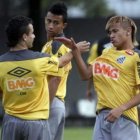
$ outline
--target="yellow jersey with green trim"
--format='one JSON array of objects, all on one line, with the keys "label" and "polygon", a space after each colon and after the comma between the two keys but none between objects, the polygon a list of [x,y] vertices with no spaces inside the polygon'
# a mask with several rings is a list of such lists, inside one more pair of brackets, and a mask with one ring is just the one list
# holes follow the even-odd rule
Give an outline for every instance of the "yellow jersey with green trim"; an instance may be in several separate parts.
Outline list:
[{"label": "yellow jersey with green trim", "polygon": [[[102,55],[101,56],[96,58],[92,63],[93,77],[94,85],[96,92],[98,96],[97,110],[100,110],[104,108],[113,108],[111,109],[118,107],[123,104],[127,102],[137,94],[136,90],[137,92],[136,86],[140,84],[140,61],[139,54],[135,52],[133,51],[135,50],[123,50],[119,51],[114,47],[112,47],[104,50]],[[138,124],[138,118],[137,107],[134,107],[124,112],[123,115],[127,116],[129,118],[134,121]]]},{"label": "yellow jersey with green trim", "polygon": [[2,100],[5,112],[10,115],[23,119],[32,120],[44,119],[48,119],[49,115],[49,98],[48,83],[46,79],[47,72],[57,72],[59,63],[58,58],[54,57],[47,57],[47,55],[42,53],[30,51],[31,50],[20,50],[22,51],[18,51],[8,52],[0,57],[0,88],[3,92],[3,96]]},{"label": "yellow jersey with green trim", "polygon": [[[67,79],[68,79],[69,71],[70,71],[72,67],[71,63],[70,61],[67,65],[62,68],[59,68],[57,75],[58,76],[62,77],[61,78],[61,80],[56,93],[56,96],[63,101],[64,101],[64,99],[66,95]],[[42,52],[46,53],[52,55],[50,56],[60,57],[64,55],[70,51],[70,49],[68,48],[63,44],[57,41],[52,41],[52,40],[48,42],[44,45],[44,46],[42,50]],[[48,75],[54,75],[54,73],[52,72],[47,72]]]}]

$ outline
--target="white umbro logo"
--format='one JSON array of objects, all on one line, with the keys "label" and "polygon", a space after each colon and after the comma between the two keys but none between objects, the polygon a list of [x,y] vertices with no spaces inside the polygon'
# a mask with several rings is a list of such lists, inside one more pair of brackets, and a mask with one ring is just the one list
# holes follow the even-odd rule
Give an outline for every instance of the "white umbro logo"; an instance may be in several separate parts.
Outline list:
[{"label": "white umbro logo", "polygon": [[125,56],[119,56],[121,57],[117,58],[117,62],[121,64],[124,63],[124,62],[126,58]]}]

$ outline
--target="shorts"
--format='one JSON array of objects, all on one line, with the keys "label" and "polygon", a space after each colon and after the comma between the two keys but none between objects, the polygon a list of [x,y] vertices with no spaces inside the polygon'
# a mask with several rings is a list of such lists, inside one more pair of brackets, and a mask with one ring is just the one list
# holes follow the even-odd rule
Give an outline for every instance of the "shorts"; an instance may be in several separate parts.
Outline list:
[{"label": "shorts", "polygon": [[125,117],[121,116],[114,122],[112,123],[108,121],[105,119],[107,115],[109,112],[109,110],[104,110],[102,111],[97,115],[94,129],[93,140],[140,140],[140,135],[138,127],[134,122],[130,120]]},{"label": "shorts", "polygon": [[5,114],[3,119],[2,128],[1,136],[1,140],[51,140],[50,133],[49,125],[48,124],[48,120],[25,120],[6,114]]}]

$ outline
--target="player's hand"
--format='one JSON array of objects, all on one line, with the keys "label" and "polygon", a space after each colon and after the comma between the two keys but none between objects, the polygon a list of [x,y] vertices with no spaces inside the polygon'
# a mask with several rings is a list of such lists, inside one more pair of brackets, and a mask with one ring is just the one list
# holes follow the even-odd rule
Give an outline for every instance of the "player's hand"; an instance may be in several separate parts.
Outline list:
[{"label": "player's hand", "polygon": [[71,50],[77,49],[76,43],[75,42],[73,38],[67,39],[69,38],[63,37],[54,37],[54,40],[59,41],[66,45],[68,48],[73,49]]},{"label": "player's hand", "polygon": [[89,49],[90,43],[86,41],[83,41],[79,42],[76,44],[73,38],[67,39],[69,38],[63,37],[54,37],[54,41],[55,40],[62,42],[64,44],[69,48],[73,50],[79,48],[77,49],[81,52],[85,52],[89,51]]},{"label": "player's hand", "polygon": [[79,50],[81,53],[86,52],[90,51],[89,50],[90,43],[86,41],[81,41],[76,44],[76,45]]},{"label": "player's hand", "polygon": [[120,107],[113,109],[112,109],[107,115],[105,119],[108,121],[113,123],[114,122],[121,116],[124,110]]}]

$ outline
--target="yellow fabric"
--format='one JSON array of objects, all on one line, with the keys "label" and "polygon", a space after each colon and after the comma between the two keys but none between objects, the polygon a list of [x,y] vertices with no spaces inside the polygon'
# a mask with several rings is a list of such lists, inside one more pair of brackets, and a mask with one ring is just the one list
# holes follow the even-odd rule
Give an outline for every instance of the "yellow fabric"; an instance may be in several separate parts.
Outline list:
[{"label": "yellow fabric", "polygon": [[47,57],[43,57],[43,58],[34,59],[30,60],[18,61],[14,61],[0,62],[0,88],[2,89],[3,93],[3,103],[5,110],[6,113],[23,119],[31,120],[44,119],[48,119],[49,115],[49,99],[48,84],[46,78],[47,71],[57,72],[58,70],[58,58],[53,57],[51,58]]},{"label": "yellow fabric", "polygon": [[[92,65],[93,69],[93,77],[95,89],[98,95],[98,99],[97,110],[108,107],[109,108],[114,108],[119,106],[129,101],[132,97],[136,95],[136,85],[140,85],[140,77],[138,68],[140,67],[138,63],[139,62],[140,63],[139,55],[131,50],[127,50],[117,51],[115,47],[113,47],[104,51],[102,55],[95,60]],[[138,123],[137,110],[136,106],[133,108],[124,112],[124,116],[125,115],[133,120]]]},{"label": "yellow fabric", "polygon": [[[67,83],[67,79],[69,74],[69,70],[70,71],[72,67],[71,62],[69,63],[64,67],[63,68],[59,68],[59,70],[57,74],[57,76],[61,76],[61,80],[56,93],[56,96],[60,98],[60,99],[64,101],[64,99],[66,95]],[[61,46],[55,55],[54,53],[53,55],[52,50],[52,44],[51,46],[52,41],[50,41],[46,43],[43,48],[42,51],[43,52],[50,54],[52,56],[59,57],[64,55],[70,51],[69,47],[68,49],[63,43]],[[50,75],[54,75],[54,74],[53,72],[49,72],[46,74]]]},{"label": "yellow fabric", "polygon": [[98,45],[98,43],[94,43],[91,47],[88,59],[87,58],[87,63],[90,64],[91,64],[92,61],[98,57],[97,51]]}]

